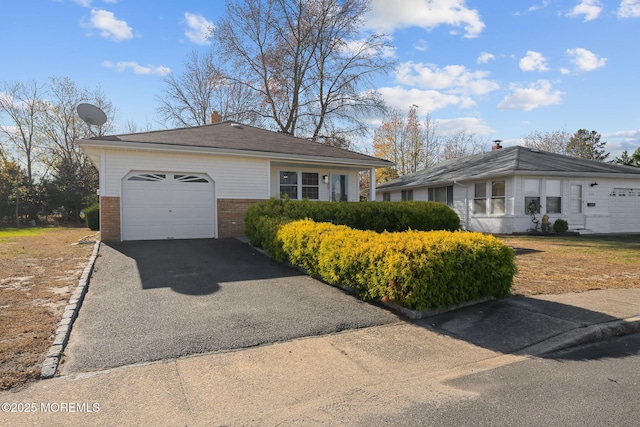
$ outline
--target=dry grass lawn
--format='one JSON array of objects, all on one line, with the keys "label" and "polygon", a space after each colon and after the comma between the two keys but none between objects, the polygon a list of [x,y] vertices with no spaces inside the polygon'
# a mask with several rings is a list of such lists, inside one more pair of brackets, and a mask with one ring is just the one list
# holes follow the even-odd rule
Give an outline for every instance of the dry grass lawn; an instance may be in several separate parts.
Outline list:
[{"label": "dry grass lawn", "polygon": [[95,233],[86,228],[34,228],[25,230],[0,229],[0,389],[7,389],[34,379],[40,374],[41,364],[53,341],[55,331],[60,321],[66,304],[74,290],[92,252],[93,244],[77,244],[80,239],[89,236],[89,240],[95,240]]},{"label": "dry grass lawn", "polygon": [[640,235],[616,236],[570,235],[560,236],[498,236],[504,242],[515,249],[518,272],[515,278],[512,293],[522,295],[571,293],[599,289],[622,288],[640,288]]}]

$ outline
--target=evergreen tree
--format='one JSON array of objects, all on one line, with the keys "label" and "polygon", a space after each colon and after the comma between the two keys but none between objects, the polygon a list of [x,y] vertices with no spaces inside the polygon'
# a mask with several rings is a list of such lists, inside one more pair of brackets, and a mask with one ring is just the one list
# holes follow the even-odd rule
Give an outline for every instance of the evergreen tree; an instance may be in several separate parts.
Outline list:
[{"label": "evergreen tree", "polygon": [[566,148],[566,153],[571,156],[584,159],[602,161],[606,160],[610,154],[605,151],[606,141],[600,141],[601,137],[601,133],[594,131],[588,131],[585,129],[580,129],[572,136]]}]

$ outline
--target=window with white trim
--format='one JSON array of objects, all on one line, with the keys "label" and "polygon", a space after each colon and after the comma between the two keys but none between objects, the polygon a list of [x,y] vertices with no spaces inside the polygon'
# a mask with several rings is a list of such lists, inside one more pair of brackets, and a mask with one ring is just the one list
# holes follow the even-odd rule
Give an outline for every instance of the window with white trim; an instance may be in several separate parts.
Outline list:
[{"label": "window with white trim", "polygon": [[453,186],[444,186],[440,187],[433,187],[428,189],[428,200],[445,204],[449,206],[453,206]]},{"label": "window with white trim", "polygon": [[524,202],[524,209],[526,214],[533,213],[540,213],[540,179],[524,179],[524,193],[525,197]]},{"label": "window with white trim", "polygon": [[413,190],[402,190],[401,195],[401,200],[404,201],[413,201]]},{"label": "window with white trim", "polygon": [[279,176],[280,177],[279,184],[279,190],[280,198],[298,199],[298,173],[294,171],[280,171]]},{"label": "window with white trim", "polygon": [[561,195],[561,180],[546,180],[545,184],[546,196],[546,213],[561,213],[562,198]]},{"label": "window with white trim", "polygon": [[505,184],[505,180],[501,181],[492,181],[491,186],[491,214],[505,214],[505,191],[506,187]]},{"label": "window with white trim", "polygon": [[389,192],[383,192],[383,201],[391,201],[391,193]]},{"label": "window with white trim", "polygon": [[303,199],[318,200],[319,198],[319,174],[317,173],[302,172],[302,189],[301,187],[302,195],[301,193]]},{"label": "window with white trim", "polygon": [[476,214],[487,214],[487,201],[486,186],[486,182],[482,182],[480,183],[475,183],[474,188],[474,207],[473,212]]},{"label": "window with white trim", "polygon": [[302,199],[319,200],[319,174],[315,172],[281,171],[279,173],[279,193],[281,198],[287,197],[291,199]]}]

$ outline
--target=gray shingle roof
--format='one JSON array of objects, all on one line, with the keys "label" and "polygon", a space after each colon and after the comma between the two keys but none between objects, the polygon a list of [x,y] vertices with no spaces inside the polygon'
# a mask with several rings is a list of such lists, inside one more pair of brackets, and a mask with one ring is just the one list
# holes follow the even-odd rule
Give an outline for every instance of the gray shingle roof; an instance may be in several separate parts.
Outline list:
[{"label": "gray shingle roof", "polygon": [[107,136],[95,137],[85,141],[90,143],[99,142],[107,142],[143,143],[180,147],[195,147],[246,152],[278,154],[351,161],[357,163],[374,165],[378,167],[392,166],[391,162],[367,155],[280,133],[262,129],[230,121],[225,121],[219,123],[194,127]]},{"label": "gray shingle roof", "polygon": [[404,187],[426,186],[453,182],[511,175],[520,175],[551,174],[576,176],[582,174],[593,176],[605,174],[636,175],[640,178],[640,168],[635,168],[604,162],[583,159],[541,151],[519,146],[514,146],[463,158],[448,160],[421,171],[406,175],[379,185],[377,189],[390,189]]}]

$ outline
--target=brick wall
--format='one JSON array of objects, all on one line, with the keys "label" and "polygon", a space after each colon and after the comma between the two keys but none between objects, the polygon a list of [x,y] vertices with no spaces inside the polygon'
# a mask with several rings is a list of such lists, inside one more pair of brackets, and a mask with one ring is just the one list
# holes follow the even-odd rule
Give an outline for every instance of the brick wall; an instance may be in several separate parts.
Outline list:
[{"label": "brick wall", "polygon": [[120,197],[110,197],[104,196],[100,198],[101,221],[100,225],[101,237],[102,241],[121,241],[120,228],[121,224],[120,213]]},{"label": "brick wall", "polygon": [[248,208],[253,204],[264,200],[256,199],[218,199],[217,202],[218,226],[218,238],[245,236],[245,229],[244,216]]}]

